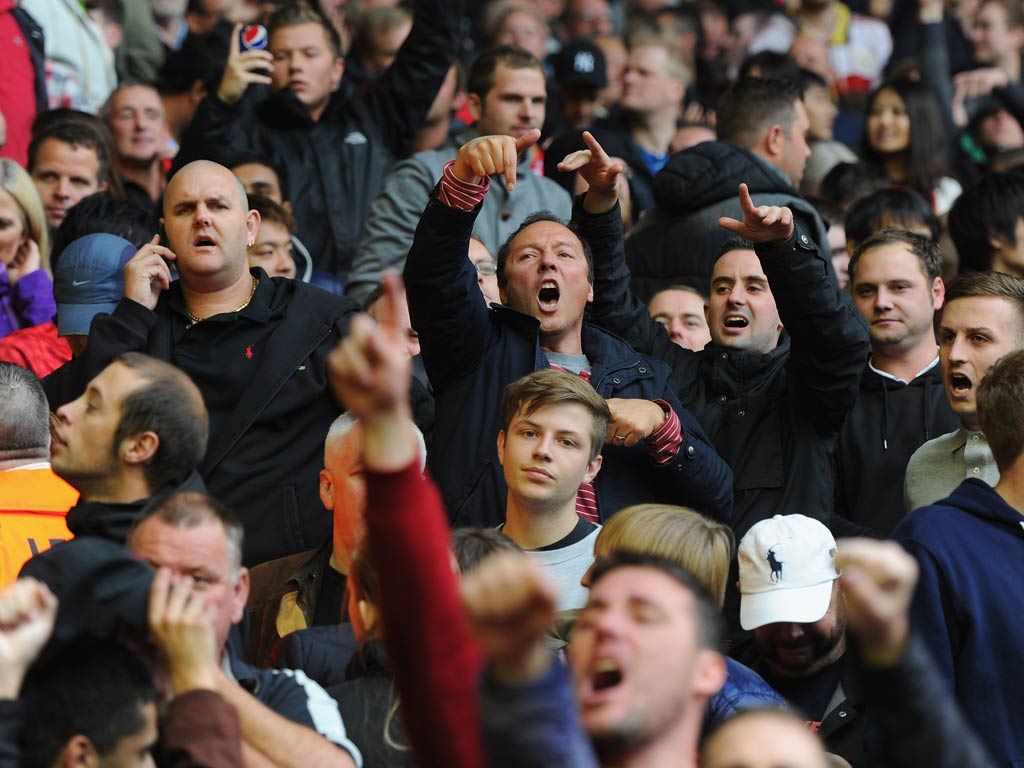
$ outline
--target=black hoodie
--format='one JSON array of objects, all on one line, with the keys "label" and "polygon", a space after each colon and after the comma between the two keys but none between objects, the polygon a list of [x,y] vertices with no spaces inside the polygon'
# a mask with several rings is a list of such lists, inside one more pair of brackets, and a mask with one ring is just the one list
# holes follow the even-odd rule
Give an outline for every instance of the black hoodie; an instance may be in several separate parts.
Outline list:
[{"label": "black hoodie", "polygon": [[69,510],[66,519],[69,530],[77,537],[92,536],[103,538],[123,545],[131,526],[144,508],[152,501],[169,493],[190,491],[204,493],[208,491],[197,471],[193,470],[182,483],[172,483],[159,490],[151,496],[127,503],[110,503],[98,501],[91,502],[80,499],[76,505]]},{"label": "black hoodie", "polygon": [[836,511],[856,524],[866,527],[883,536],[888,536],[905,514],[903,495],[905,471],[911,455],[928,440],[956,429],[960,423],[948,405],[938,363],[905,385],[880,374],[868,363],[861,379],[859,394],[836,445]]},{"label": "black hoodie", "polygon": [[[797,224],[817,245],[821,253],[828,254],[827,230],[820,216],[792,185],[780,169],[746,149],[728,142],[715,141],[699,144],[673,156],[654,180],[653,192],[656,205],[631,232],[626,242],[626,255],[631,277],[631,289],[646,302],[657,291],[674,284],[688,284],[708,295],[714,261],[720,247],[735,235],[717,225],[720,216],[743,218],[738,198],[738,185],[745,182],[756,205],[788,206],[793,212]],[[826,260],[825,271],[835,280],[830,260]]]}]

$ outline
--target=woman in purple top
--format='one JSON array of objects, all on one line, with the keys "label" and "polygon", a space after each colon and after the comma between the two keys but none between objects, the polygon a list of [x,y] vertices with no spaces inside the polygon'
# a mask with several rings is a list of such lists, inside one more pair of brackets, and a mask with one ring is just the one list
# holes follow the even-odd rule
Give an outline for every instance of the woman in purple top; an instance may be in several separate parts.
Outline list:
[{"label": "woman in purple top", "polygon": [[30,175],[11,159],[0,159],[0,268],[0,338],[18,329],[51,322],[56,312],[51,279],[48,273],[49,261],[49,235],[41,201]]}]

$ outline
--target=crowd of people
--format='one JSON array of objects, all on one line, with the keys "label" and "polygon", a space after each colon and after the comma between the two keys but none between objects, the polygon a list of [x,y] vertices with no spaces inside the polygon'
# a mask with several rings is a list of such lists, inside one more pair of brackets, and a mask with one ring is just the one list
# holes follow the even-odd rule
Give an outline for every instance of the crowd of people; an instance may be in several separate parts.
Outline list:
[{"label": "crowd of people", "polygon": [[0,768],[250,766],[668,768],[982,768],[1024,765],[1024,589],[1024,7],[1009,0],[0,0]]}]

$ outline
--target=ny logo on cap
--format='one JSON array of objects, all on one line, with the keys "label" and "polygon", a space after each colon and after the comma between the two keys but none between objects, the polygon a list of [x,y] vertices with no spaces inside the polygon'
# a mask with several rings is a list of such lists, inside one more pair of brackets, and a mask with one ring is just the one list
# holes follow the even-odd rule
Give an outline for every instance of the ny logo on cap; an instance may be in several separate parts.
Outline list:
[{"label": "ny logo on cap", "polygon": [[593,73],[595,70],[595,58],[592,52],[586,51],[580,51],[575,54],[573,65],[573,70],[582,73]]},{"label": "ny logo on cap", "polygon": [[774,546],[767,551],[767,560],[771,569],[770,579],[774,582],[778,582],[782,580],[783,562],[777,559]]}]

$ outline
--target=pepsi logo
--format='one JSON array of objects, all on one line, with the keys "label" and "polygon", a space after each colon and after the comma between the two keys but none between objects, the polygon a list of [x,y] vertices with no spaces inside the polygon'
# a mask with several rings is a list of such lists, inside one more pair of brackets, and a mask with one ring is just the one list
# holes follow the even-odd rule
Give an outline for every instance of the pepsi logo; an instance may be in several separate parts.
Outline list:
[{"label": "pepsi logo", "polygon": [[240,34],[240,46],[242,50],[263,50],[267,48],[268,40],[268,34],[266,28],[261,25],[251,25],[244,28]]}]

